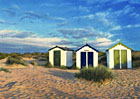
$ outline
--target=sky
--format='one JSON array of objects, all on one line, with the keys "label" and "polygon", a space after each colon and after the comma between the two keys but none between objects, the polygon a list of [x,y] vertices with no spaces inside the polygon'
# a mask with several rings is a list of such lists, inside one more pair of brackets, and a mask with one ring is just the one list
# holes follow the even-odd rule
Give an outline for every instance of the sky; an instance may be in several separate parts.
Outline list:
[{"label": "sky", "polygon": [[57,45],[59,46],[72,48],[73,49],[77,49],[87,43],[95,48],[100,51],[104,51],[120,41],[121,42],[136,51],[140,50],[140,43],[139,45],[140,39],[140,0],[0,0],[0,52],[9,52],[7,53],[16,52],[22,53],[29,52],[48,52],[48,49],[53,47]]}]

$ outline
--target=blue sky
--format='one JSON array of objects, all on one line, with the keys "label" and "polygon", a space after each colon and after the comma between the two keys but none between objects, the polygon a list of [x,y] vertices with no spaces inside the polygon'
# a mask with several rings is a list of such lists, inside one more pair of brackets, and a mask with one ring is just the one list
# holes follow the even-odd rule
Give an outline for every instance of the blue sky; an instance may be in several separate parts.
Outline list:
[{"label": "blue sky", "polygon": [[56,45],[68,47],[76,49],[87,43],[99,50],[104,52],[108,48],[120,41],[134,50],[139,50],[140,48],[139,42],[140,42],[140,0],[0,0],[0,41],[0,52],[22,52],[20,53],[29,52],[47,52],[49,48],[53,47]]}]

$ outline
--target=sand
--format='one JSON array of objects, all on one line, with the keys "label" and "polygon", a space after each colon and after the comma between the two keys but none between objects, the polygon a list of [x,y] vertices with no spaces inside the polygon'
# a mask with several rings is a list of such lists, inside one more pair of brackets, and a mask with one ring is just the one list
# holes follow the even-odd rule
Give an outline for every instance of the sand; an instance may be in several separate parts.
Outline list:
[{"label": "sand", "polygon": [[100,85],[86,81],[77,79],[74,78],[74,73],[79,71],[77,70],[65,70],[53,68],[48,68],[40,67],[32,66],[34,67],[20,68],[10,68],[11,73],[0,72],[0,99],[91,99],[96,98],[100,99],[105,98],[105,99],[110,98],[110,99],[114,98],[129,99],[135,98],[136,99],[140,98],[140,69],[132,70],[113,70],[113,72],[115,72],[117,76],[117,78],[110,83],[107,83],[103,85]]}]

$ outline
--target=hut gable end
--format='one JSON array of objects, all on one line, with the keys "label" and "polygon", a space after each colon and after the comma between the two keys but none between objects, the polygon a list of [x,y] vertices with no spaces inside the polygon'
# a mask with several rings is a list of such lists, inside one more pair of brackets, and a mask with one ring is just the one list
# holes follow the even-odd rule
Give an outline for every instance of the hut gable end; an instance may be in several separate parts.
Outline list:
[{"label": "hut gable end", "polygon": [[127,49],[133,50],[132,49],[125,45],[120,42],[110,48],[105,51],[109,51],[109,50],[118,48],[118,49],[122,48]]},{"label": "hut gable end", "polygon": [[88,49],[93,50],[97,52],[99,52],[99,51],[87,44],[85,45],[80,48],[76,50],[76,52],[80,50],[84,50],[85,48],[85,52],[88,46]]}]

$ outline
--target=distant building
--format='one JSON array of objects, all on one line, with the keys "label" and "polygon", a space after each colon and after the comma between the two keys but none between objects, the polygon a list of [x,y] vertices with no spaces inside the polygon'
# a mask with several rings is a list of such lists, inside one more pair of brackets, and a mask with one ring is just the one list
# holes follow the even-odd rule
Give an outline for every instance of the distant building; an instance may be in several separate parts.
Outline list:
[{"label": "distant building", "polygon": [[98,50],[97,50],[89,45],[87,44],[85,45],[80,48],[76,50],[76,64],[77,68],[83,69],[81,68],[86,67],[88,68],[90,66],[94,67],[98,66]]},{"label": "distant building", "polygon": [[131,53],[132,49],[126,46],[120,42],[119,43],[110,48],[106,51],[107,57],[107,66],[112,69],[119,69],[132,68],[132,57]]},{"label": "distant building", "polygon": [[49,62],[54,66],[66,66],[71,67],[72,65],[72,58],[73,50],[70,49],[66,47],[62,47],[56,46],[50,49],[49,50]]}]

